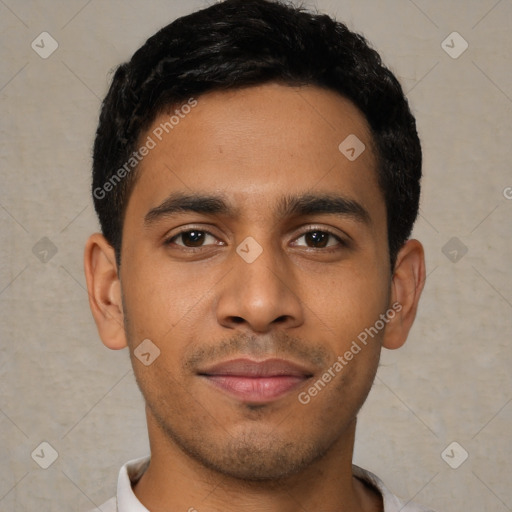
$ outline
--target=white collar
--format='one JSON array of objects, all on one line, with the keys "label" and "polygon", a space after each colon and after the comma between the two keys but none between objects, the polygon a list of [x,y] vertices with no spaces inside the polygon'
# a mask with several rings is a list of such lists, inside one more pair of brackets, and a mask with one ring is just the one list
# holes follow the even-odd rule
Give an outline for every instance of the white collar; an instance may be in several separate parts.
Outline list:
[{"label": "white collar", "polygon": [[[117,489],[117,509],[116,506],[116,498],[113,498],[104,504],[100,509],[104,512],[146,512],[150,512],[147,508],[143,506],[134,494],[132,487],[140,478],[149,465],[150,457],[146,456],[128,461],[127,463],[123,465],[119,473]],[[380,478],[374,474],[356,465],[352,465],[353,475],[360,480],[368,484],[378,490],[382,496],[384,507],[384,512],[433,512],[416,504],[404,502],[397,497],[388,490]]]},{"label": "white collar", "polygon": [[117,512],[149,512],[147,508],[142,505],[133,492],[132,486],[138,481],[149,465],[150,456],[144,457],[132,460],[123,465],[119,474],[117,489]]}]

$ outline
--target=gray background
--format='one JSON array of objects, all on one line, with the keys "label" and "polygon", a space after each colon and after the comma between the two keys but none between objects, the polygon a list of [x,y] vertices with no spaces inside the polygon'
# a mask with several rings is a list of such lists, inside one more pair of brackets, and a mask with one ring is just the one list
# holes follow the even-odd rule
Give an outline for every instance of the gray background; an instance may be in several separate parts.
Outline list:
[{"label": "gray background", "polygon": [[[510,170],[512,123],[512,0],[447,1],[407,0],[374,1],[320,0],[307,3],[333,15],[367,36],[401,80],[417,119],[425,156],[421,214],[414,233],[426,246],[428,278],[418,318],[406,346],[396,352],[385,351],[373,390],[360,415],[354,462],[377,473],[395,493],[442,511],[512,511],[511,461],[512,457],[512,321],[512,174]],[[89,311],[82,265],[83,247],[88,234],[98,229],[89,193],[91,146],[101,100],[110,82],[109,70],[126,59],[158,28],[175,18],[207,4],[203,1],[81,1],[0,0],[0,128],[1,132],[0,241],[0,459],[0,511],[84,511],[114,495],[119,467],[127,460],[147,454],[148,446],[142,398],[135,384],[127,351],[111,352],[101,344]],[[30,45],[46,30],[60,45],[52,55],[43,60]],[[46,470],[39,465],[51,462],[51,449],[39,443],[48,442],[59,456]],[[467,50],[455,59],[463,44],[452,32],[457,31],[468,44]]]}]

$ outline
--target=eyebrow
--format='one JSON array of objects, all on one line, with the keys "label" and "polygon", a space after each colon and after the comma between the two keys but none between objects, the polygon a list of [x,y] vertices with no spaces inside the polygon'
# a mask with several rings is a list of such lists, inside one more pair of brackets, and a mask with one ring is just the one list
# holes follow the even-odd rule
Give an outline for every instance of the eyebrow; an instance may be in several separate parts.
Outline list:
[{"label": "eyebrow", "polygon": [[[355,200],[338,195],[330,194],[303,194],[299,195],[285,195],[279,199],[275,213],[279,218],[288,218],[319,214],[332,214],[343,217],[347,217],[367,225],[372,225],[371,218],[367,210]],[[176,192],[170,195],[159,205],[149,210],[144,219],[144,225],[148,227],[162,218],[169,217],[177,213],[192,212],[210,215],[221,215],[235,217],[239,214],[240,210],[229,204],[224,196],[193,193],[188,194]]]}]

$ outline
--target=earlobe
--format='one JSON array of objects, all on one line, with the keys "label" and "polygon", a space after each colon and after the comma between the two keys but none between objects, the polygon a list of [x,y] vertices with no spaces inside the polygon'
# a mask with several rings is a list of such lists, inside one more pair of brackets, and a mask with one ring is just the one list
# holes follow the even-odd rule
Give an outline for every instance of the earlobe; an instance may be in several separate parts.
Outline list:
[{"label": "earlobe", "polygon": [[127,346],[124,325],[124,318],[121,289],[114,249],[108,242],[103,235],[96,233],[88,238],[84,251],[84,269],[88,291],[90,308],[100,336],[105,346],[114,350],[122,349]]},{"label": "earlobe", "polygon": [[401,347],[406,340],[415,318],[419,301],[424,285],[426,277],[424,253],[423,246],[419,241],[410,239],[406,242],[398,253],[391,285],[391,297],[390,304],[396,312],[394,318],[390,320],[386,327],[383,342],[384,348],[393,349]]}]

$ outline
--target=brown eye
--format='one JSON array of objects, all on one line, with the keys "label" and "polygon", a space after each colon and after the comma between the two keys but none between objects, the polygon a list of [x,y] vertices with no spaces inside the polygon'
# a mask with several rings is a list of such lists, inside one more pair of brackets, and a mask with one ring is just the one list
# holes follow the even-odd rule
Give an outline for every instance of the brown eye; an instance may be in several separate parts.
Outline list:
[{"label": "brown eye", "polygon": [[176,235],[169,239],[166,243],[169,244],[173,244],[184,247],[189,248],[195,248],[202,247],[205,243],[208,238],[209,237],[215,240],[215,237],[209,233],[205,231],[199,230],[187,230],[189,231],[184,231]]},{"label": "brown eye", "polygon": [[326,247],[330,236],[333,236],[329,233],[318,231],[312,231],[305,234],[305,239],[307,243],[316,248],[322,248]]},{"label": "brown eye", "polygon": [[[343,246],[345,245],[342,239],[332,233],[328,231],[322,230],[312,230],[305,233],[296,239],[295,246],[301,246],[315,249],[334,248],[337,246]],[[303,242],[298,242],[303,239]]]}]

